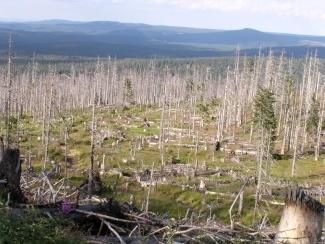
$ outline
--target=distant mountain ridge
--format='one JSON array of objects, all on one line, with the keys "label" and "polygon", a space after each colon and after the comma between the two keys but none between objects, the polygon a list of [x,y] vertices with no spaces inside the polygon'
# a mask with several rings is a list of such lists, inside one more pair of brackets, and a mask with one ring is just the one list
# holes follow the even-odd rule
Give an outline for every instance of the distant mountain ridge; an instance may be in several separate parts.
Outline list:
[{"label": "distant mountain ridge", "polygon": [[263,53],[270,48],[274,49],[276,54],[285,49],[288,56],[302,57],[309,51],[318,50],[318,55],[325,58],[325,36],[318,36],[285,34],[264,32],[248,28],[239,30],[219,30],[164,26],[155,26],[144,24],[135,24],[106,21],[83,22],[60,20],[47,20],[32,22],[0,22],[0,53],[6,52],[8,36],[12,32],[16,54],[29,55],[35,53],[47,55],[80,56],[94,57],[98,56],[123,58],[130,57],[134,58],[159,57],[202,57],[225,56],[233,55],[237,46],[248,55],[255,55],[261,47]]}]

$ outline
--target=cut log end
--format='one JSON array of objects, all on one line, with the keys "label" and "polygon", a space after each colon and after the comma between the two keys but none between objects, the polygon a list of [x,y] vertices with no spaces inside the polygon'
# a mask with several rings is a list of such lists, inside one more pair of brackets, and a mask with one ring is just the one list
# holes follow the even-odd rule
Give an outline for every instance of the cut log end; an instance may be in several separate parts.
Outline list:
[{"label": "cut log end", "polygon": [[287,192],[286,197],[286,206],[292,206],[290,205],[297,206],[306,207],[308,210],[320,214],[324,212],[324,206],[319,202],[306,194],[302,188],[296,187],[290,187]]},{"label": "cut log end", "polygon": [[286,203],[284,208],[276,237],[275,243],[293,243],[291,244],[299,243],[303,244],[316,243],[320,240],[322,232],[322,228],[324,213],[324,208],[322,204],[316,200],[307,195],[302,188],[296,187],[289,187],[286,197]]}]

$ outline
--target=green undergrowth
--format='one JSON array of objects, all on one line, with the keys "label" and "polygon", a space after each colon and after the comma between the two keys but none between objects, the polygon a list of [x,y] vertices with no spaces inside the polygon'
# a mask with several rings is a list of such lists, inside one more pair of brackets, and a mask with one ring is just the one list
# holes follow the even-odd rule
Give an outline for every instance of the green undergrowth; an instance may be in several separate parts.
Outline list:
[{"label": "green undergrowth", "polygon": [[[136,150],[134,159],[129,146],[136,144],[141,138],[151,136],[157,137],[160,132],[160,124],[161,110],[156,107],[148,107],[132,106],[128,108],[96,108],[97,128],[98,135],[102,132],[109,131],[112,136],[102,141],[96,143],[96,162],[101,162],[104,154],[107,170],[118,168],[126,172],[133,172],[137,170],[151,169],[152,164],[155,163],[155,169],[159,169],[161,165],[161,152],[157,145],[150,147],[148,143],[140,150]],[[172,218],[183,218],[188,210],[203,218],[215,216],[216,220],[229,225],[229,209],[242,183],[229,175],[199,177],[188,180],[185,176],[168,178],[168,184],[154,187],[150,195],[149,210],[156,213]],[[192,147],[178,147],[179,141],[176,137],[167,139],[164,146],[164,159],[166,164],[195,164],[196,158],[200,167],[203,163],[210,169],[232,169],[242,176],[256,176],[256,161],[254,157],[246,155],[239,157],[239,161],[234,160],[234,157],[223,152],[214,152],[213,144],[200,143],[197,154],[195,156],[195,137],[188,137],[188,132],[183,132],[182,144],[191,144]],[[68,154],[72,159],[72,164],[68,170],[68,175],[73,185],[78,186],[84,181],[85,177],[82,173],[89,168],[90,160],[90,141],[91,109],[70,111],[67,117],[71,123],[69,129],[69,137],[67,143]],[[314,161],[312,155],[298,158],[296,166],[296,176],[291,178],[291,169],[292,159],[289,154],[284,156],[276,155],[275,160],[270,166],[270,174],[274,179],[290,181],[294,184],[302,185],[306,183],[314,185],[320,185],[324,183],[325,169],[324,155],[318,163]],[[44,144],[41,139],[43,125],[42,120],[34,121],[29,116],[24,116],[21,121],[20,132],[20,146],[22,154],[26,157],[31,149],[32,163],[36,171],[40,171],[44,160]],[[120,201],[129,201],[132,194],[134,197],[136,206],[140,209],[144,206],[149,188],[143,188],[134,180],[114,175],[107,175],[103,180],[105,187],[102,197],[114,198]],[[196,116],[202,116],[204,124],[201,128],[198,122],[194,126],[200,140],[212,141],[216,134],[216,128],[215,121],[212,117],[219,103],[214,104],[199,104],[196,110]],[[64,145],[63,122],[59,115],[51,120],[51,128],[49,148],[49,159],[59,162],[63,165],[64,159]],[[251,225],[253,217],[255,186],[245,188],[243,211],[241,215],[237,214],[238,202],[234,206],[233,212],[235,220],[246,225]],[[261,201],[256,219],[261,219],[267,216],[271,224],[277,224],[283,207],[274,205]],[[170,111],[170,128],[180,128],[187,129],[193,126],[188,117],[182,122],[182,109]],[[251,122],[249,118],[240,128],[231,128],[229,135],[235,132],[236,140],[243,142],[249,142],[249,135]],[[198,186],[201,179],[206,180],[207,189],[212,194],[205,194],[198,192],[192,188],[181,189],[180,185]],[[276,192],[274,199],[266,199],[264,200],[283,202],[283,192]],[[240,149],[242,144],[228,146],[233,150]],[[143,123],[144,119],[151,122],[149,128],[144,127]],[[189,108],[184,106],[185,115],[189,116]],[[125,138],[116,144],[122,133]],[[167,119],[169,115],[167,107],[164,115]],[[253,137],[252,146],[256,145],[256,138]],[[159,143],[157,139],[152,138],[151,142]],[[275,145],[277,152],[280,145]],[[4,128],[1,122],[0,128]]]},{"label": "green undergrowth", "polygon": [[71,227],[72,225],[70,222],[62,218],[50,218],[47,216],[43,216],[37,213],[36,210],[28,210],[23,213],[17,213],[15,214],[14,210],[10,210],[0,209],[0,244],[17,244],[24,243],[29,244],[40,243],[56,243],[60,244],[79,243],[86,243],[84,239],[82,238],[82,234],[78,233]]},{"label": "green undergrowth", "polygon": [[[180,219],[184,218],[188,210],[195,213],[197,217],[200,216],[203,220],[214,215],[217,220],[226,224],[230,224],[229,217],[229,209],[234,199],[230,194],[238,192],[241,187],[239,182],[232,183],[218,188],[210,188],[209,190],[217,194],[207,194],[190,189],[181,189],[180,187],[171,185],[158,185],[152,188],[150,195],[149,207],[150,211],[172,218]],[[148,191],[148,187],[142,187],[136,182],[127,182],[126,180],[115,175],[111,175],[104,178],[104,183],[107,187],[107,191],[102,194],[109,198],[111,197],[123,202],[130,200],[131,194],[135,201],[135,205],[140,209],[144,206],[147,198]],[[235,204],[233,211],[234,217],[236,221],[248,226],[252,224],[253,218],[253,212],[255,201],[253,187],[248,187],[245,191],[243,206],[243,212],[240,216],[237,214],[238,208],[238,203]],[[268,206],[267,204],[261,203],[260,207],[261,211],[257,214],[257,219],[262,218],[267,215],[271,224],[278,224],[281,212],[281,207]]]}]

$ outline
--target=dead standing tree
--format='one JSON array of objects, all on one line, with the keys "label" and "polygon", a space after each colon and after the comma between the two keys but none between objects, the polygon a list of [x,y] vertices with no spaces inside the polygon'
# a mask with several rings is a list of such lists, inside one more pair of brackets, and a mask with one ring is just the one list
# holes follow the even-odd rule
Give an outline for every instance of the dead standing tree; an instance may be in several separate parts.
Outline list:
[{"label": "dead standing tree", "polygon": [[318,120],[317,131],[316,141],[315,152],[315,161],[318,161],[319,159],[321,143],[321,140],[323,127],[325,108],[325,98],[324,94],[325,90],[323,89],[321,90],[323,91],[322,94],[321,99],[322,99],[320,111],[319,122]]},{"label": "dead standing tree", "polygon": [[5,145],[8,147],[10,144],[10,135],[11,135],[10,131],[11,127],[10,122],[11,118],[11,114],[12,94],[12,37],[11,32],[9,36],[8,47],[8,56],[7,71],[7,75],[6,80],[7,80],[6,84],[7,92],[5,100],[5,126],[6,130],[5,141]]},{"label": "dead standing tree", "polygon": [[165,96],[163,96],[162,100],[162,106],[160,122],[160,129],[159,142],[159,146],[161,162],[161,166],[164,167],[165,165],[164,153],[165,147],[164,149],[165,141],[165,132],[164,128],[165,124]]},{"label": "dead standing tree", "polygon": [[44,132],[45,137],[44,152],[43,170],[45,171],[49,160],[49,150],[51,131],[51,120],[53,113],[52,109],[53,101],[54,88],[53,79],[51,79],[50,88],[50,95],[47,112],[45,119],[46,121],[46,128]]},{"label": "dead standing tree", "polygon": [[96,115],[95,111],[96,103],[96,89],[94,88],[93,100],[92,105],[92,112],[91,131],[91,143],[90,162],[90,166],[88,174],[88,198],[91,198],[92,195],[94,190],[94,182],[95,184],[94,178],[95,174],[94,173],[95,160],[96,148]]}]

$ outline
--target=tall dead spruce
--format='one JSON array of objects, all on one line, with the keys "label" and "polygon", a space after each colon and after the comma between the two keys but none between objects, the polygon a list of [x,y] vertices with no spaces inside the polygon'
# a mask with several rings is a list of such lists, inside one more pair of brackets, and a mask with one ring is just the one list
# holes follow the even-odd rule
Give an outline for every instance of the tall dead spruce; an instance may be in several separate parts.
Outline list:
[{"label": "tall dead spruce", "polygon": [[88,176],[88,198],[91,198],[92,194],[93,194],[95,169],[94,168],[95,164],[96,136],[96,116],[95,112],[96,102],[96,97],[95,88],[94,91],[92,106],[92,114],[91,129],[90,134],[91,132],[91,143],[90,166]]}]

